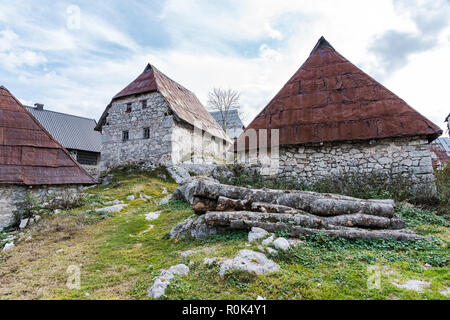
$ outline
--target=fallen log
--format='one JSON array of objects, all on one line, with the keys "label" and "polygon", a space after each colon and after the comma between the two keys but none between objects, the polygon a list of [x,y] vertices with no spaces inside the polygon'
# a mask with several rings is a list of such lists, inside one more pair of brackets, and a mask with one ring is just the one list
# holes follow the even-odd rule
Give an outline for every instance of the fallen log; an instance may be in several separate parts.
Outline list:
[{"label": "fallen log", "polygon": [[[247,209],[249,204],[254,203],[264,203],[283,206],[304,211],[321,216],[331,216],[349,214],[355,214],[361,212],[365,214],[385,217],[390,218],[394,216],[395,208],[395,204],[393,200],[367,200],[332,194],[322,194],[313,192],[301,191],[290,191],[266,189],[253,189],[221,184],[207,179],[196,179],[197,183],[193,187],[194,202],[201,202],[207,206],[208,210],[216,210],[218,205],[225,205],[221,210],[226,210],[227,207],[225,203],[218,203],[226,199],[239,200],[243,201],[239,209]],[[229,205],[240,205],[236,201]],[[202,215],[205,211],[199,211]]]},{"label": "fallen log", "polygon": [[286,231],[290,237],[298,238],[299,236],[310,235],[317,233],[323,233],[332,237],[340,237],[348,239],[364,239],[368,240],[381,239],[392,239],[402,241],[406,241],[414,239],[420,239],[424,238],[406,229],[398,230],[369,230],[354,228],[348,228],[342,227],[334,229],[314,229],[291,225],[287,225],[276,223],[263,222],[248,220],[231,220],[229,227],[231,229],[249,229],[253,227],[258,227],[270,232],[282,231]]},{"label": "fallen log", "polygon": [[363,227],[375,229],[402,229],[406,226],[401,219],[394,218],[392,219],[362,214],[355,214],[331,217],[327,218],[306,214],[296,213],[298,214],[286,213],[265,213],[245,211],[229,211],[225,212],[213,211],[205,214],[205,222],[211,225],[218,226],[228,226],[230,221],[242,219],[263,222],[281,223],[302,226],[312,228],[320,228],[333,229],[337,226],[352,227]]}]

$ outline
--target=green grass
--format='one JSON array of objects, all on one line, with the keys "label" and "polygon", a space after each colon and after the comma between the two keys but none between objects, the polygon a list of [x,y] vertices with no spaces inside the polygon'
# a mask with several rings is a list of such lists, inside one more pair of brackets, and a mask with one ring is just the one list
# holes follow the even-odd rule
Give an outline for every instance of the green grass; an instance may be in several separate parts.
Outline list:
[{"label": "green grass", "polygon": [[[147,299],[146,294],[154,279],[163,269],[179,263],[184,263],[190,266],[190,273],[184,277],[176,277],[171,283],[163,299],[254,299],[259,295],[269,299],[450,299],[439,292],[450,286],[450,252],[448,246],[448,220],[434,211],[406,208],[399,209],[399,214],[407,220],[408,226],[431,238],[399,243],[392,240],[357,240],[333,239],[321,234],[303,238],[303,242],[295,249],[270,256],[281,267],[279,272],[267,275],[255,275],[240,271],[227,272],[222,279],[218,274],[219,268],[217,264],[205,265],[202,260],[207,257],[232,258],[241,249],[257,250],[257,244],[247,244],[247,232],[239,231],[214,236],[200,240],[170,240],[167,235],[175,225],[194,214],[189,205],[181,201],[173,200],[163,206],[140,200],[127,201],[126,196],[144,194],[160,199],[167,196],[161,192],[165,188],[171,193],[176,187],[175,182],[158,178],[156,172],[129,172],[125,169],[114,173],[116,182],[112,185],[96,187],[88,190],[90,196],[86,198],[81,207],[65,211],[58,217],[46,216],[47,229],[30,229],[33,241],[18,243],[14,250],[0,256],[0,276],[5,275],[0,286],[0,296],[5,299],[17,298],[76,299]],[[72,264],[81,264],[81,290],[70,290],[64,285],[67,278],[66,267]],[[104,215],[96,214],[94,209],[102,206],[102,202],[115,199],[122,200],[129,205],[118,214]],[[393,281],[402,282],[410,279],[418,279],[431,282],[431,287],[422,293],[395,287]],[[367,283],[371,266],[377,266],[381,271],[381,290],[368,288]],[[153,221],[146,221],[144,213],[162,210],[160,217]],[[180,253],[187,250],[193,250],[194,254],[186,258],[181,258]],[[68,250],[63,254],[54,253],[59,249]],[[151,223],[153,228],[145,232]]]}]

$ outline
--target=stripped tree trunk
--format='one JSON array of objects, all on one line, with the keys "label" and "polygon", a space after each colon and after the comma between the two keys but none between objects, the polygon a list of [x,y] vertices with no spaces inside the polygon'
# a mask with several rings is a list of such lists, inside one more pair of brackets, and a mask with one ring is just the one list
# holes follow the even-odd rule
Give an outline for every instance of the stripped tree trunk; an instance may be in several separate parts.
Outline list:
[{"label": "stripped tree trunk", "polygon": [[197,179],[185,185],[180,185],[178,194],[190,201],[195,212],[200,215],[204,215],[204,222],[212,228],[249,229],[253,227],[260,227],[271,232],[285,230],[293,237],[321,232],[329,235],[353,239],[367,239],[390,238],[400,240],[407,240],[421,237],[406,229],[405,224],[395,213],[395,204],[393,200],[367,200],[332,194],[324,194],[312,192],[245,188],[221,184],[207,179]]}]

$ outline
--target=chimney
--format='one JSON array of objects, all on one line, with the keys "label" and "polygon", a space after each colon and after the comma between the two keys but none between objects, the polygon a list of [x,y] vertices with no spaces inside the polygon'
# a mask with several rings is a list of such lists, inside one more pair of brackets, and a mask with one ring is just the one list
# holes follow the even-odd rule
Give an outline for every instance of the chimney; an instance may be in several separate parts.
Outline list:
[{"label": "chimney", "polygon": [[36,109],[37,110],[42,111],[44,108],[44,104],[39,103],[35,103],[34,105]]}]

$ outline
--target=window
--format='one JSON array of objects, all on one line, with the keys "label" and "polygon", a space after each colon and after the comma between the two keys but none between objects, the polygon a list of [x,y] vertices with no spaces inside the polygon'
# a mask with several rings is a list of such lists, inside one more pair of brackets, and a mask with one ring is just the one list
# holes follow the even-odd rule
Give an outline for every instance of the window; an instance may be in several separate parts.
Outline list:
[{"label": "window", "polygon": [[77,154],[77,160],[80,164],[85,165],[97,165],[98,159],[98,154],[94,152],[82,151],[78,151]]},{"label": "window", "polygon": [[147,108],[147,100],[142,100],[141,102],[142,106],[142,110],[143,109]]},{"label": "window", "polygon": [[122,134],[122,141],[128,141],[129,139],[129,131],[123,131]]},{"label": "window", "polygon": [[148,128],[144,128],[143,131],[143,138],[145,139],[149,139],[150,137],[150,129]]},{"label": "window", "polygon": [[132,103],[128,103],[126,106],[126,112],[129,113],[132,111]]}]

